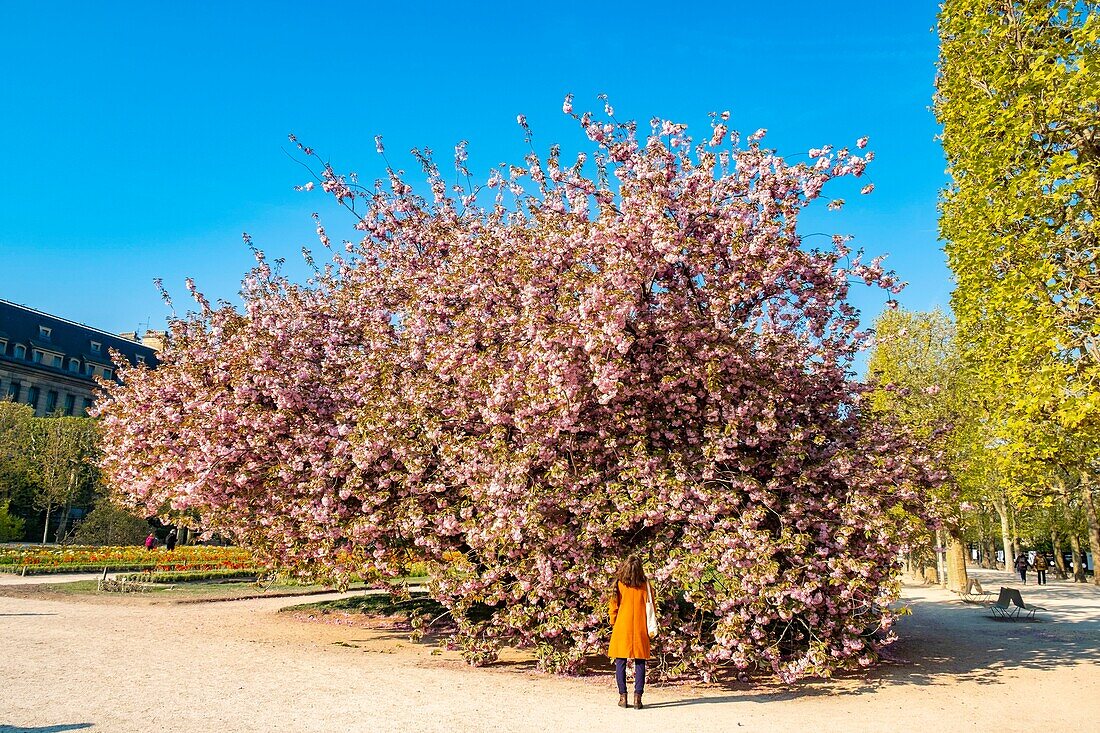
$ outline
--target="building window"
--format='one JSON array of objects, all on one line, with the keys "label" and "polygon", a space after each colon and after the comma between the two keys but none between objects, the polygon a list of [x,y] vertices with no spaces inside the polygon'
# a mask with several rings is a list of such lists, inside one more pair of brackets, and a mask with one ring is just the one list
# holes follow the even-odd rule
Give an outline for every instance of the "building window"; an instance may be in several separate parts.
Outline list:
[{"label": "building window", "polygon": [[39,337],[44,340],[51,340],[52,333],[52,329],[48,327],[43,326],[39,326]]},{"label": "building window", "polygon": [[86,376],[94,376],[94,366],[90,363],[86,363],[85,366]]},{"label": "building window", "polygon": [[33,363],[42,363],[44,355],[44,352],[35,350],[31,353],[33,353]]},{"label": "building window", "polygon": [[56,410],[58,397],[57,391],[49,390],[46,397],[45,410],[46,414],[51,414]]},{"label": "building window", "polygon": [[101,343],[93,341],[90,343],[91,349],[91,353],[96,354],[101,354]]},{"label": "building window", "polygon": [[13,402],[18,402],[21,395],[21,382],[14,380],[8,385],[8,399]]},{"label": "building window", "polygon": [[82,411],[82,416],[87,416],[88,412],[92,408],[93,402],[92,398],[85,397],[83,398]]},{"label": "building window", "polygon": [[55,355],[52,361],[52,365],[56,368],[61,369],[63,365],[63,356]]},{"label": "building window", "polygon": [[72,416],[74,412],[75,402],[75,394],[67,393],[64,400],[64,414],[67,416]]},{"label": "building window", "polygon": [[138,354],[140,355],[136,355],[136,360],[137,364],[145,364],[145,357],[146,356]]},{"label": "building window", "polygon": [[80,363],[78,359],[72,358],[69,362],[69,371],[75,373],[80,373]]},{"label": "building window", "polygon": [[0,339],[0,355],[6,355],[7,351],[7,341],[4,339]]},{"label": "building window", "polygon": [[112,370],[108,368],[104,368],[102,373],[104,378],[109,380],[112,379]]},{"label": "building window", "polygon": [[21,344],[16,344],[14,351],[14,357],[18,359],[26,359],[26,351],[25,347]]},{"label": "building window", "polygon": [[28,393],[27,404],[37,411],[40,393],[39,387],[34,386],[28,387]]}]

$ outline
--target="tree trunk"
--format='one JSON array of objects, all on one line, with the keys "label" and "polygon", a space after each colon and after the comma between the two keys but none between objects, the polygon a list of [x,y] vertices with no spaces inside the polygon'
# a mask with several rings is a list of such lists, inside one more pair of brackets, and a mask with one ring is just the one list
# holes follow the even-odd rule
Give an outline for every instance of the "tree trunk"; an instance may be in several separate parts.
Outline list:
[{"label": "tree trunk", "polygon": [[1012,545],[1008,510],[1003,496],[998,494],[994,499],[994,505],[1000,520],[1001,530],[1002,548],[1005,560],[1004,565],[1004,570],[1010,570],[1014,555],[1012,555]]},{"label": "tree trunk", "polygon": [[961,593],[966,590],[968,580],[966,566],[966,545],[963,541],[961,532],[956,529],[947,531],[947,549],[946,564],[948,588],[953,591]]},{"label": "tree trunk", "polygon": [[945,564],[945,553],[946,543],[945,532],[941,529],[937,529],[935,534],[936,542],[935,552],[936,558],[936,574],[938,584],[942,587],[947,587],[947,576]]},{"label": "tree trunk", "polygon": [[[1098,516],[1097,503],[1092,493],[1091,480],[1082,480],[1080,486],[1086,519],[1089,544],[1095,562],[1100,559],[1100,516]],[[1100,572],[1094,572],[1092,582],[1096,585],[1100,585]]]},{"label": "tree trunk", "polygon": [[1067,573],[1061,543],[1061,538],[1060,534],[1056,529],[1051,529],[1051,539],[1052,549],[1054,556],[1054,568],[1056,573],[1060,579],[1067,579]]},{"label": "tree trunk", "polygon": [[55,533],[55,541],[60,541],[64,539],[64,535],[67,528],[69,517],[71,510],[74,493],[74,488],[76,480],[76,468],[71,469],[66,489],[66,496],[65,509],[61,518],[60,517],[59,525]]},{"label": "tree trunk", "polygon": [[42,540],[42,544],[45,545],[47,541],[47,538],[49,526],[49,521],[52,507],[50,503],[47,503],[45,517],[44,528]]},{"label": "tree trunk", "polygon": [[1061,504],[1070,545],[1073,567],[1073,582],[1086,582],[1086,576],[1083,569],[1083,555],[1078,532],[1076,519],[1070,505],[1069,494],[1064,483],[1060,482],[1059,488],[1061,496]]},{"label": "tree trunk", "polygon": [[995,539],[991,537],[987,537],[983,544],[983,548],[982,567],[988,569],[997,569],[996,556],[996,543]]},{"label": "tree trunk", "polygon": [[1018,534],[1018,530],[1015,513],[1010,506],[1008,512],[1011,528],[1010,527],[1011,543],[1011,555],[1007,556],[1006,563],[1006,569],[1010,570],[1014,569],[1014,560],[1020,554],[1022,550]]},{"label": "tree trunk", "polygon": [[1083,554],[1079,537],[1075,531],[1070,531],[1069,537],[1073,567],[1073,578],[1074,582],[1086,582],[1086,577],[1083,568],[1082,558]]}]

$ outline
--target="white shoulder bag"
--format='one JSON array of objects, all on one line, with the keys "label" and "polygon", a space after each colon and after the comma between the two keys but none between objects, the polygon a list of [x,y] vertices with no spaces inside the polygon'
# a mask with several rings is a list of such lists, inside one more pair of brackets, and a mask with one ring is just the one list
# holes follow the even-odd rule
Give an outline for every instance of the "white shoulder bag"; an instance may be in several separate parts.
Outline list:
[{"label": "white shoulder bag", "polygon": [[647,631],[650,638],[658,636],[659,628],[651,585],[647,581],[647,594],[646,613]]}]

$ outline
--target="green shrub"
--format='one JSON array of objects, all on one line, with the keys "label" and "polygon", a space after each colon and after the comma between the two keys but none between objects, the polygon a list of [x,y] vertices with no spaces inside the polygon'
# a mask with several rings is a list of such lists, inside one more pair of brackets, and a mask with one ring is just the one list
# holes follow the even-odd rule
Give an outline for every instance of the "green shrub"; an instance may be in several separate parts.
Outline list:
[{"label": "green shrub", "polygon": [[95,546],[121,546],[142,545],[151,528],[148,522],[104,500],[99,503],[88,515],[76,530],[74,536],[75,544]]},{"label": "green shrub", "polygon": [[373,616],[383,616],[402,615],[406,616],[423,615],[436,617],[446,613],[446,608],[423,592],[415,592],[404,598],[386,593],[355,595],[329,601],[290,606],[280,610],[284,612],[302,612],[326,614],[336,611],[365,614]]},{"label": "green shrub", "polygon": [[251,578],[257,577],[259,571],[254,568],[238,569],[201,570],[191,571],[152,571],[135,573],[117,576],[119,579],[129,582],[152,583],[169,583],[192,582],[211,580]]},{"label": "green shrub", "polygon": [[0,506],[0,542],[6,542],[16,540],[22,540],[24,536],[25,523],[23,519],[10,513],[10,501],[5,501]]}]

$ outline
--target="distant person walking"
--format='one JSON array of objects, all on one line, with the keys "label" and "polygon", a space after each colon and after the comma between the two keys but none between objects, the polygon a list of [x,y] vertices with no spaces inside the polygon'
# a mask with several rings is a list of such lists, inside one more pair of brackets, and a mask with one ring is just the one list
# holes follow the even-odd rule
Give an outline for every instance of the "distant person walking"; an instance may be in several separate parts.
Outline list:
[{"label": "distant person walking", "polygon": [[172,528],[166,538],[165,544],[168,551],[170,552],[174,550],[176,546],[178,537],[177,532],[175,528]]},{"label": "distant person walking", "polygon": [[1036,554],[1033,564],[1033,567],[1036,573],[1037,580],[1037,584],[1041,585],[1045,585],[1047,580],[1047,575],[1048,563],[1045,556],[1042,552]]},{"label": "distant person walking", "polygon": [[1020,552],[1014,562],[1014,567],[1019,574],[1024,585],[1027,585],[1026,577],[1029,564],[1026,554]]},{"label": "distant person walking", "polygon": [[649,584],[639,556],[629,555],[618,570],[614,591],[610,600],[610,618],[613,628],[608,654],[614,661],[620,707],[628,708],[626,682],[626,664],[629,659],[634,660],[634,709],[641,709],[645,682],[646,662],[650,657],[650,641],[647,623],[647,606],[651,601]]}]

